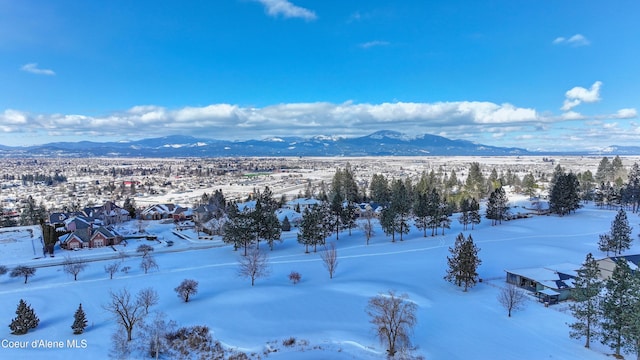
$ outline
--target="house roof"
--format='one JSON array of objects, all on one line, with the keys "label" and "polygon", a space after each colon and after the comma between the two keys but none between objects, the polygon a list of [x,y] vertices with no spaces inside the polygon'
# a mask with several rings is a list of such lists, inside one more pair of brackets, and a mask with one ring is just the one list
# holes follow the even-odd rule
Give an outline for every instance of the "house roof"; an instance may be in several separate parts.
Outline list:
[{"label": "house roof", "polygon": [[581,266],[569,263],[562,263],[564,264],[551,265],[551,266],[535,268],[527,268],[511,270],[505,270],[506,272],[530,279],[535,281],[550,289],[565,289],[574,287],[573,279],[577,276],[577,270]]}]

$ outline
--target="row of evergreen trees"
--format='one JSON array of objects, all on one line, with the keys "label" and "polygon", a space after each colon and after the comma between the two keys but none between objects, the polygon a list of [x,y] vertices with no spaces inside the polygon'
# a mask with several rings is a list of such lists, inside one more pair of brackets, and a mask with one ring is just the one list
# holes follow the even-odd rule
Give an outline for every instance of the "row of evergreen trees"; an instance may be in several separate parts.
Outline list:
[{"label": "row of evergreen trees", "polygon": [[[27,334],[29,330],[35,329],[39,325],[40,321],[32,307],[21,298],[16,310],[16,316],[8,326],[14,335],[20,335]],[[86,315],[82,307],[82,304],[80,304],[74,315],[74,320],[71,326],[74,334],[78,335],[83,333],[87,325]]]}]

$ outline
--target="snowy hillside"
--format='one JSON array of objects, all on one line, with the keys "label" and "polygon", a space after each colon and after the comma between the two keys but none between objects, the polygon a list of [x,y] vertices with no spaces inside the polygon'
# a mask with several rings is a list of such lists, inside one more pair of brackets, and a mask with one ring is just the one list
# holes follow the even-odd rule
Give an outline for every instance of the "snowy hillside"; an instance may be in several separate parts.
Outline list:
[{"label": "snowy hillside", "polygon": [[[102,359],[108,357],[111,334],[119,329],[102,306],[108,302],[108,291],[126,288],[133,293],[150,286],[159,293],[160,302],[150,310],[163,312],[181,326],[208,325],[215,338],[227,346],[261,359],[384,359],[384,348],[377,342],[365,311],[368,298],[389,290],[405,293],[418,305],[418,322],[413,338],[418,354],[431,359],[605,359],[611,351],[595,341],[591,350],[585,349],[583,340],[569,339],[567,322],[573,321],[564,303],[546,308],[531,297],[525,309],[509,317],[496,299],[505,278],[504,270],[567,263],[581,264],[588,252],[602,258],[597,249],[598,235],[609,230],[615,211],[594,209],[590,205],[567,217],[543,216],[511,221],[492,227],[486,219],[474,230],[463,232],[471,235],[480,249],[481,264],[479,272],[483,282],[466,292],[444,280],[448,249],[462,229],[456,218],[445,236],[422,238],[422,232],[414,228],[403,242],[392,243],[379,228],[367,247],[362,230],[354,229],[351,237],[345,230],[337,243],[339,263],[334,279],[330,280],[318,254],[305,254],[303,246],[297,243],[295,230],[283,234],[284,241],[271,252],[262,244],[270,257],[271,275],[250,286],[250,280],[238,277],[238,253],[218,241],[192,241],[173,235],[173,224],[149,223],[147,232],[158,235],[159,241],[137,240],[116,248],[132,255],[138,243],[152,243],[159,268],[146,274],[140,268],[140,256],[130,256],[124,263],[132,268],[127,275],[119,271],[111,281],[103,266],[116,260],[117,252],[110,248],[70,252],[75,257],[88,256],[95,259],[110,258],[91,262],[75,281],[58,266],[40,267],[26,285],[20,278],[0,277],[0,323],[9,324],[21,298],[30,304],[40,319],[40,325],[26,335],[13,336],[7,326],[0,330],[2,359],[58,359],[81,358]],[[60,261],[67,252],[57,250],[55,258],[42,258],[29,236],[8,232],[0,232],[0,263],[10,267],[19,263],[34,265]],[[172,290],[184,279],[196,279],[199,283],[199,292],[186,304]],[[72,335],[73,314],[81,302],[90,324],[83,335]],[[61,341],[66,345],[59,349],[32,348],[32,340]],[[294,286],[287,277],[292,270],[302,274],[302,281]],[[74,339],[87,341],[85,348],[68,348],[66,342]],[[24,349],[7,347],[12,340],[26,344]],[[282,341],[294,336],[297,344],[287,348]],[[175,246],[167,247],[166,240],[174,240]],[[638,244],[629,253],[640,252]]]}]

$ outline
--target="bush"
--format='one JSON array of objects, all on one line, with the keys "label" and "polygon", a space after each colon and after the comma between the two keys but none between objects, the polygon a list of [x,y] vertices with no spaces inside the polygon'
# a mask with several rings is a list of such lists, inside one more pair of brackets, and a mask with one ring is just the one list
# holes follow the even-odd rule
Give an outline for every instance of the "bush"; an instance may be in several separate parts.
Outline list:
[{"label": "bush", "polygon": [[296,340],[295,337],[290,337],[290,338],[283,340],[282,344],[284,345],[282,346],[290,347],[296,344]]},{"label": "bush", "polygon": [[301,274],[295,271],[292,271],[288,276],[290,281],[295,285],[301,280]]}]

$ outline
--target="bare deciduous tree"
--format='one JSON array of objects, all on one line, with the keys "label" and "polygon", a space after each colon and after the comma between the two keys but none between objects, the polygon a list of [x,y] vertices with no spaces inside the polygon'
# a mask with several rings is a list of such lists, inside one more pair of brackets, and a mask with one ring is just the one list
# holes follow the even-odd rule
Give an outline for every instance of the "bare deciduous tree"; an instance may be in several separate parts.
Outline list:
[{"label": "bare deciduous tree", "polygon": [[78,259],[74,258],[70,256],[66,256],[63,264],[63,268],[64,272],[69,274],[73,276],[75,282],[77,279],[77,275],[85,269],[87,264]]},{"label": "bare deciduous tree", "polygon": [[191,295],[195,295],[197,293],[198,283],[197,281],[190,279],[184,279],[179,286],[174,289],[180,298],[184,300],[184,302],[188,302]]},{"label": "bare deciduous tree", "polygon": [[24,283],[26,284],[29,278],[35,275],[36,270],[35,268],[23,265],[18,265],[11,271],[10,276],[13,277],[24,277]]},{"label": "bare deciduous tree", "polygon": [[110,279],[113,279],[113,275],[117,272],[119,271],[120,266],[120,262],[115,262],[104,266],[105,272],[109,274],[110,275]]},{"label": "bare deciduous tree", "polygon": [[498,296],[498,300],[508,312],[508,316],[511,317],[512,312],[522,309],[525,305],[526,297],[523,291],[516,286],[512,284],[508,284],[505,288],[502,289]]},{"label": "bare deciduous tree", "polygon": [[144,271],[145,275],[148,271],[149,270],[153,268],[158,269],[159,267],[157,263],[154,258],[150,255],[146,255],[148,256],[143,256],[140,266]]},{"label": "bare deciduous tree", "polygon": [[262,252],[257,248],[253,248],[255,249],[250,250],[246,256],[240,256],[240,266],[238,274],[243,277],[251,277],[251,285],[254,287],[255,279],[268,276],[270,272],[268,261],[268,257],[266,253]]},{"label": "bare deciduous tree", "polygon": [[166,315],[161,312],[155,312],[154,318],[149,322],[144,322],[140,324],[140,333],[141,341],[138,342],[140,350],[153,358],[158,359],[161,355],[165,355],[166,358],[180,358],[178,354],[174,354],[171,350],[171,345],[167,337],[168,334],[175,332],[177,324],[174,320],[165,321]]},{"label": "bare deciduous tree", "polygon": [[374,231],[373,223],[372,225],[373,211],[370,209],[368,209],[361,213],[361,218],[364,219],[364,223],[363,221],[360,226],[363,231],[365,235],[366,241],[367,246],[369,243],[370,238],[374,236],[375,232]]},{"label": "bare deciduous tree", "polygon": [[159,297],[157,292],[152,288],[151,287],[140,290],[137,295],[136,300],[143,305],[145,315],[147,315],[149,311],[149,307],[154,306],[152,305],[157,305],[159,301]]},{"label": "bare deciduous tree", "polygon": [[122,263],[123,262],[129,257],[128,256],[124,251],[119,251],[118,253],[118,257]]},{"label": "bare deciduous tree", "polygon": [[151,246],[146,244],[142,244],[137,247],[136,250],[137,253],[142,253],[143,258],[148,256],[150,252],[154,251],[154,248]]},{"label": "bare deciduous tree", "polygon": [[417,306],[414,302],[410,301],[407,294],[396,295],[394,291],[390,291],[386,294],[380,294],[370,299],[366,311],[371,318],[370,322],[373,324],[375,332],[381,343],[387,345],[387,353],[389,357],[393,357],[399,351],[405,351],[411,348],[410,336],[414,327],[417,322],[416,311],[417,313]]},{"label": "bare deciduous tree", "polygon": [[338,265],[338,257],[337,250],[333,242],[327,247],[326,245],[320,255],[324,265],[328,271],[331,279],[332,279],[336,269]]},{"label": "bare deciduous tree", "polygon": [[113,315],[115,321],[123,327],[127,334],[127,341],[132,341],[132,333],[135,325],[142,321],[145,315],[145,308],[144,304],[137,300],[134,300],[128,290],[125,288],[117,292],[109,291],[110,301],[102,307]]}]

